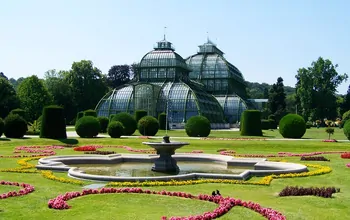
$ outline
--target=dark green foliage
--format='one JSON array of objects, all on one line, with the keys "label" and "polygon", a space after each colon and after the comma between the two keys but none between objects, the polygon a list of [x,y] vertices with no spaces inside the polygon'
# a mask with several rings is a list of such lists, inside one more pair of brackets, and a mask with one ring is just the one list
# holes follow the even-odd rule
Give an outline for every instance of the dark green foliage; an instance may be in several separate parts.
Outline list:
[{"label": "dark green foliage", "polygon": [[277,83],[273,84],[269,92],[269,96],[268,103],[269,111],[276,116],[274,119],[274,120],[278,122],[283,115],[285,114],[286,108],[286,95],[284,91],[284,87],[283,80],[280,76],[277,80]]},{"label": "dark green foliage", "polygon": [[263,119],[261,121],[261,128],[262,130],[266,130],[270,129],[271,125],[269,120]]},{"label": "dark green foliage", "polygon": [[76,121],[77,121],[84,116],[84,112],[82,111],[81,111],[77,113]]},{"label": "dark green foliage", "polygon": [[347,93],[344,98],[344,101],[341,103],[340,108],[340,114],[342,115],[347,111],[350,109],[350,84],[347,91]]},{"label": "dark green foliage", "polygon": [[346,121],[350,119],[350,110],[346,111],[342,116],[342,121],[346,122]]},{"label": "dark green foliage", "polygon": [[98,135],[98,134],[100,130],[100,124],[97,118],[92,116],[84,116],[78,120],[75,125],[75,129],[78,135],[83,138],[92,138]]},{"label": "dark green foliage", "polygon": [[347,120],[343,125],[343,130],[344,134],[348,139],[349,141],[350,139],[350,120]]},{"label": "dark green foliage", "polygon": [[103,117],[98,117],[98,119],[100,123],[101,131],[102,133],[106,133],[109,121],[110,120],[106,117],[101,116]]},{"label": "dark green foliage", "polygon": [[306,121],[306,128],[309,129],[313,126],[312,122],[308,121],[307,123]]},{"label": "dark green foliage", "polygon": [[270,124],[270,129],[277,129],[277,125],[276,121],[272,119],[268,119],[268,120]]},{"label": "dark green foliage", "polygon": [[261,121],[261,112],[257,110],[247,110],[245,111],[244,111],[241,117],[241,122],[240,127],[242,137],[243,136],[262,136]]},{"label": "dark green foliage", "polygon": [[10,114],[5,118],[4,123],[4,133],[6,137],[11,138],[22,138],[25,134],[28,128],[27,127],[27,123],[20,115],[16,114]]},{"label": "dark green foliage", "polygon": [[42,122],[42,120],[43,116],[41,114],[37,120],[37,123],[41,124]]},{"label": "dark green foliage", "polygon": [[1,137],[4,131],[4,120],[3,122],[2,118],[0,118],[0,137]]},{"label": "dark green foliage", "polygon": [[108,129],[107,130],[109,135],[113,138],[120,138],[124,133],[124,127],[122,123],[118,121],[111,121],[108,126]]},{"label": "dark green foliage", "polygon": [[95,110],[90,109],[85,111],[84,112],[84,116],[90,116],[97,117],[97,114]]},{"label": "dark green foliage", "polygon": [[143,110],[137,110],[135,113],[135,119],[137,123],[142,117],[148,116],[147,115],[147,111]]},{"label": "dark green foliage", "polygon": [[[164,113],[162,113],[158,115],[159,129],[162,130],[166,130],[166,125],[167,127],[166,123],[166,119],[167,115]],[[168,128],[169,130],[169,125]]]},{"label": "dark green foliage", "polygon": [[208,137],[211,131],[211,127],[210,122],[206,117],[202,116],[193,116],[189,119],[188,119],[185,125],[185,130],[188,136],[191,137]]},{"label": "dark green foliage", "polygon": [[159,124],[157,119],[151,116],[145,116],[140,119],[138,123],[138,129],[141,134],[145,136],[153,136],[157,133],[159,128]]},{"label": "dark green foliage", "polygon": [[268,117],[269,121],[271,119],[275,121],[276,121],[276,116],[274,114],[270,114]]},{"label": "dark green foliage", "polygon": [[25,110],[21,109],[17,108],[19,109],[14,109],[9,113],[11,114],[15,114],[19,115],[25,119],[26,119],[26,114]]},{"label": "dark green foliage", "polygon": [[11,84],[6,78],[2,77],[0,77],[0,95],[1,93],[0,100],[0,117],[4,118],[5,117],[8,115],[11,110],[19,107],[20,106],[20,102],[18,97],[14,88]]},{"label": "dark green foliage", "polygon": [[282,118],[279,124],[279,131],[281,135],[285,138],[302,138],[306,131],[306,124],[304,119],[300,115],[294,114],[288,114]]},{"label": "dark green foliage", "polygon": [[50,106],[48,106],[44,107],[42,114],[42,119],[40,131],[40,138],[65,139],[67,138],[66,131],[66,127],[64,109],[61,107],[53,105]]},{"label": "dark green foliage", "polygon": [[117,114],[113,117],[112,121],[118,121],[122,123],[124,127],[124,135],[125,135],[129,136],[133,134],[137,128],[137,123],[134,117],[131,115],[125,112],[122,112]]},{"label": "dark green foliage", "polygon": [[330,138],[330,136],[334,134],[334,128],[330,127],[327,127],[325,130],[325,131],[329,136],[328,137],[328,141]]},{"label": "dark green foliage", "polygon": [[117,114],[112,114],[109,116],[109,120],[112,121],[113,117]]}]

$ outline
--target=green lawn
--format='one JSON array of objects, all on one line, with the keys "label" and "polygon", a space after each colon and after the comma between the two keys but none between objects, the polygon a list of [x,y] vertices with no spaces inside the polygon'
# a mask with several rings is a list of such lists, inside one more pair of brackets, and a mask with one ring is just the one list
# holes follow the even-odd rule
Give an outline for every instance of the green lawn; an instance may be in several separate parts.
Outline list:
[{"label": "green lawn", "polygon": [[[162,216],[185,216],[201,213],[215,209],[216,204],[200,201],[154,195],[111,194],[107,195],[92,195],[71,200],[67,203],[73,207],[68,210],[54,210],[47,207],[48,200],[54,198],[58,195],[68,191],[82,191],[81,186],[57,182],[43,178],[40,174],[25,174],[0,172],[0,180],[24,182],[35,186],[35,192],[25,196],[0,200],[0,219],[123,219],[127,220],[142,219],[148,220],[158,219]],[[330,219],[348,219],[350,214],[350,169],[345,166],[350,160],[341,159],[337,153],[332,155],[323,155],[332,161],[330,162],[307,162],[309,163],[329,166],[334,170],[329,174],[310,177],[282,179],[273,180],[270,186],[237,185],[229,184],[204,184],[185,186],[157,187],[144,187],[154,190],[182,191],[194,194],[209,194],[214,190],[219,189],[223,196],[228,196],[256,202],[265,207],[269,207],[279,211],[286,215],[288,219],[313,219],[317,220]],[[187,152],[193,150],[202,150],[206,153],[217,153],[218,149],[226,148],[234,150],[239,153],[276,153],[284,151],[298,153],[320,151],[350,151],[350,142],[326,143],[319,141],[243,141],[186,140],[191,143],[178,151]],[[148,146],[142,145],[143,139],[112,139],[108,138],[55,140],[34,138],[27,139],[3,139],[0,143],[0,155],[12,155],[13,147],[27,145],[58,145],[67,143],[82,145],[92,144],[111,145],[125,145],[140,149],[146,149]],[[334,194],[334,198],[328,199],[317,197],[278,197],[277,194],[286,186],[332,186],[341,188],[341,192]],[[231,211],[219,219],[265,219],[258,214],[250,210],[235,206]],[[0,169],[17,167],[17,159],[7,158],[0,158]],[[310,129],[306,135],[310,138],[327,138],[324,129]],[[63,150],[56,150],[58,155],[69,154],[83,154],[80,152],[76,152],[70,147]],[[18,187],[4,186],[0,185],[0,193],[19,189]],[[336,130],[335,139],[346,139],[341,130]],[[289,161],[300,163],[300,158],[294,157],[292,158],[283,158]],[[68,178],[66,173],[55,173],[56,176]],[[120,153],[127,153],[125,149],[112,149]],[[170,131],[174,132],[185,133],[180,131]],[[229,134],[237,134],[233,132]]]}]

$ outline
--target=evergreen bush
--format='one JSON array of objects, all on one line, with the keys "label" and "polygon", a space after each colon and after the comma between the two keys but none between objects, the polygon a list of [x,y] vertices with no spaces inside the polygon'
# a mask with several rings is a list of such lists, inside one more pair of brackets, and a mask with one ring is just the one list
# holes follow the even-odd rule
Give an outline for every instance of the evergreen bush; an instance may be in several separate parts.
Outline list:
[{"label": "evergreen bush", "polygon": [[42,119],[40,131],[40,138],[64,139],[66,139],[67,138],[66,129],[65,117],[63,108],[59,106],[51,105],[52,106],[48,106],[44,107],[42,114]]},{"label": "evergreen bush", "polygon": [[242,137],[243,136],[262,136],[261,121],[261,112],[257,110],[245,110],[242,115],[241,118],[241,122],[240,127]]},{"label": "evergreen bush", "polygon": [[167,115],[164,113],[162,113],[158,115],[159,129],[162,130],[166,130],[166,126],[168,127],[169,130],[169,125],[166,125],[166,122],[167,122],[166,119]]},{"label": "evergreen bush", "polygon": [[101,116],[101,117],[96,118],[99,120],[101,131],[102,133],[106,133],[109,121],[110,120],[106,117]]},{"label": "evergreen bush", "polygon": [[111,121],[108,126],[107,130],[109,135],[110,135],[111,138],[120,138],[124,133],[124,127],[122,123],[118,121]]},{"label": "evergreen bush", "polygon": [[350,120],[348,120],[344,122],[343,125],[343,130],[344,134],[348,139],[349,141],[350,139]]},{"label": "evergreen bush", "polygon": [[346,111],[342,116],[342,121],[346,122],[346,121],[350,119],[350,110]]},{"label": "evergreen bush", "polygon": [[112,121],[114,116],[117,114],[110,114],[109,117],[109,121]]},{"label": "evergreen bush", "polygon": [[155,136],[157,133],[159,128],[159,124],[157,119],[152,116],[145,116],[140,119],[138,123],[138,129],[141,134],[145,136]]},{"label": "evergreen bush", "polygon": [[4,133],[6,137],[11,138],[21,138],[24,136],[28,129],[27,127],[27,123],[23,117],[17,114],[10,114],[5,118],[4,123]]},{"label": "evergreen bush", "polygon": [[191,137],[208,137],[211,131],[211,127],[210,122],[206,117],[202,116],[191,116],[187,121],[185,125],[185,130],[188,136]]},{"label": "evergreen bush", "polygon": [[279,131],[281,135],[285,138],[297,138],[295,139],[302,138],[306,131],[306,124],[304,119],[300,115],[294,114],[287,114],[287,115],[283,117],[280,121],[279,126]]},{"label": "evergreen bush", "polygon": [[143,110],[137,110],[135,113],[135,118],[136,122],[140,122],[138,121],[143,117],[147,116],[147,111]]},{"label": "evergreen bush", "polygon": [[21,109],[17,108],[19,109],[15,109],[11,110],[10,114],[16,114],[20,115],[24,120],[26,118],[26,114],[25,110]]},{"label": "evergreen bush", "polygon": [[75,125],[75,129],[78,135],[83,138],[92,138],[97,136],[100,130],[100,124],[97,118],[93,116],[84,116],[78,120]]},{"label": "evergreen bush", "polygon": [[116,114],[112,119],[112,121],[118,121],[122,123],[124,127],[124,135],[130,136],[130,135],[134,134],[134,133],[137,128],[137,123],[134,117],[128,113],[124,112],[123,112]]},{"label": "evergreen bush", "polygon": [[77,117],[76,118],[75,123],[81,118],[84,116],[84,112],[82,111],[81,111],[77,113]]},{"label": "evergreen bush", "polygon": [[95,110],[89,109],[90,110],[85,110],[84,112],[84,116],[90,116],[97,117],[97,114]]},{"label": "evergreen bush", "polygon": [[0,118],[0,137],[1,137],[4,131],[4,122],[2,118]]}]

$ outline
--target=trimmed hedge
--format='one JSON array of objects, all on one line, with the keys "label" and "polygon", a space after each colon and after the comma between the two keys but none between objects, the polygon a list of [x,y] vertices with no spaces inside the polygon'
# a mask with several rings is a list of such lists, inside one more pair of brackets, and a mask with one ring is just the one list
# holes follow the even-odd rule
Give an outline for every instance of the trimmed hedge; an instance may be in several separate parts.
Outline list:
[{"label": "trimmed hedge", "polygon": [[113,117],[117,114],[113,114],[109,115],[109,121],[112,121]]},{"label": "trimmed hedge", "polygon": [[84,112],[84,116],[90,116],[97,117],[97,112],[95,110],[89,109],[90,110],[85,110]]},{"label": "trimmed hedge", "polygon": [[107,129],[108,133],[109,134],[111,138],[120,138],[124,133],[124,127],[122,123],[118,121],[113,121],[111,122],[110,122]]},{"label": "trimmed hedge", "polygon": [[168,129],[169,131],[169,125],[166,125],[166,121],[167,123],[166,119],[167,115],[164,113],[162,113],[158,115],[159,129],[162,130],[166,130],[167,127]]},{"label": "trimmed hedge", "polygon": [[101,116],[102,117],[97,117],[98,121],[99,120],[101,131],[102,133],[106,133],[109,122],[109,119],[107,117]]},{"label": "trimmed hedge", "polygon": [[240,127],[242,137],[243,136],[262,136],[261,121],[261,112],[257,110],[245,110],[242,115],[241,118],[241,122]]},{"label": "trimmed hedge", "polygon": [[211,131],[211,127],[210,122],[206,117],[202,116],[191,116],[187,121],[185,125],[185,130],[188,136],[191,137],[208,137]]},{"label": "trimmed hedge", "polygon": [[65,117],[63,108],[58,106],[52,105],[53,106],[48,106],[44,107],[42,114],[42,119],[40,131],[40,138],[64,139],[66,139],[67,138],[66,129]]},{"label": "trimmed hedge", "polygon": [[135,113],[135,118],[136,122],[139,122],[140,119],[146,116],[147,116],[147,111],[143,110],[137,110]]},{"label": "trimmed hedge", "polygon": [[19,115],[24,119],[26,119],[26,111],[22,109],[17,108],[19,109],[14,109],[9,113],[11,114],[15,114]]},{"label": "trimmed hedge", "polygon": [[350,120],[349,120],[345,121],[345,122],[343,126],[343,130],[344,134],[348,139],[349,141],[350,139]]},{"label": "trimmed hedge", "polygon": [[283,117],[280,121],[279,126],[279,131],[281,135],[285,138],[296,138],[296,139],[300,138],[305,134],[306,130],[306,124],[304,119],[300,115],[294,114],[287,114],[287,115]]},{"label": "trimmed hedge", "polygon": [[159,128],[159,124],[157,119],[152,116],[145,116],[140,119],[138,123],[138,129],[141,134],[145,136],[155,136],[157,133]]},{"label": "trimmed hedge", "polygon": [[75,129],[78,135],[83,138],[92,138],[98,135],[98,134],[100,130],[100,124],[97,118],[92,116],[84,116],[78,120],[75,125]]},{"label": "trimmed hedge", "polygon": [[21,138],[24,136],[28,129],[27,127],[27,123],[23,117],[17,114],[10,114],[5,118],[4,123],[4,133],[6,137],[11,138]]},{"label": "trimmed hedge", "polygon": [[270,120],[263,119],[262,121],[261,119],[261,129],[264,130],[268,130],[272,127],[271,126]]},{"label": "trimmed hedge", "polygon": [[0,118],[0,137],[1,137],[4,131],[4,120],[3,122],[2,118]]},{"label": "trimmed hedge", "polygon": [[137,127],[137,123],[134,117],[128,113],[124,112],[123,112],[116,114],[112,119],[112,121],[118,121],[122,123],[124,127],[124,135],[130,136],[131,135],[136,131]]}]

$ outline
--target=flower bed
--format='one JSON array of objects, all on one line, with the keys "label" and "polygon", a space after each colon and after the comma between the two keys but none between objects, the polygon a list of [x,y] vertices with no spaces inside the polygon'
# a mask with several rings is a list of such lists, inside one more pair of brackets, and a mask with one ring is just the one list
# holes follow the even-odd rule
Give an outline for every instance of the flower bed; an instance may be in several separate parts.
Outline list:
[{"label": "flower bed", "polygon": [[322,197],[327,198],[331,198],[333,193],[340,192],[340,190],[339,188],[331,187],[326,187],[328,188],[322,187],[321,188],[315,187],[309,187],[309,188],[286,186],[279,194],[279,196],[305,196],[310,195]]},{"label": "flower bed", "polygon": [[94,146],[80,146],[82,147],[76,147],[72,149],[75,151],[96,151],[96,147]]},{"label": "flower bed", "polygon": [[84,182],[79,180],[63,178],[64,177],[58,177],[54,176],[52,171],[41,171],[41,175],[45,178],[56,181],[63,183],[68,183],[78,185],[84,185]]},{"label": "flower bed", "polygon": [[171,220],[194,219],[204,219],[208,220],[217,218],[225,214],[229,211],[235,206],[242,206],[250,209],[262,215],[267,219],[274,220],[283,220],[287,218],[281,213],[270,208],[263,208],[258,204],[250,201],[246,202],[239,199],[228,197],[225,198],[221,196],[201,195],[195,196],[191,194],[183,192],[176,192],[158,191],[144,190],[141,188],[103,188],[99,190],[95,189],[86,189],[81,192],[68,192],[63,195],[60,195],[53,199],[49,200],[48,207],[54,209],[68,209],[72,207],[67,204],[67,201],[72,199],[78,197],[84,196],[92,194],[126,193],[145,194],[153,194],[165,196],[172,196],[184,198],[193,199],[211,202],[219,204],[219,207],[212,211],[204,213],[200,215],[185,217],[171,217],[169,218],[165,216],[161,217],[162,220]]},{"label": "flower bed", "polygon": [[345,165],[348,166],[346,167],[350,168],[350,163],[349,163]]},{"label": "flower bed", "polygon": [[0,195],[0,199],[5,199],[11,197],[22,196],[30,193],[34,191],[35,190],[33,186],[29,184],[23,183],[14,182],[10,182],[2,180],[0,181],[0,185],[6,185],[19,186],[23,188],[17,192],[18,191],[13,191],[1,194]]},{"label": "flower bed", "polygon": [[[13,153],[17,155],[0,155],[0,158],[14,158],[29,157],[33,157],[50,156],[54,155],[57,153],[53,150],[60,149],[64,149],[64,147],[62,146],[20,146],[15,148]],[[29,155],[20,155],[18,154],[23,152],[24,150],[24,153],[32,153]]]},{"label": "flower bed", "polygon": [[200,140],[229,140],[244,141],[264,141],[267,139],[265,138],[200,138]]},{"label": "flower bed", "polygon": [[103,155],[116,154],[116,152],[114,151],[86,151],[88,152],[84,152],[84,154],[94,154]]},{"label": "flower bed", "polygon": [[[241,157],[255,157],[260,158],[279,157],[293,157],[312,156],[326,154],[339,154],[346,153],[348,152],[340,151],[333,151],[317,152],[299,153],[284,152],[280,152],[276,154],[237,154],[233,151],[234,152],[228,151],[223,151],[219,153],[222,155],[232,156]],[[350,153],[348,154],[350,155]],[[348,157],[350,158],[350,156]]]},{"label": "flower bed", "polygon": [[323,142],[339,142],[337,140],[333,139],[328,139],[326,140],[321,141]]},{"label": "flower bed", "polygon": [[346,159],[350,159],[350,152],[346,152],[341,154],[341,158]]},{"label": "flower bed", "polygon": [[331,161],[323,156],[320,156],[306,157],[304,156],[299,160],[304,161]]}]

